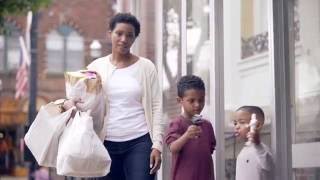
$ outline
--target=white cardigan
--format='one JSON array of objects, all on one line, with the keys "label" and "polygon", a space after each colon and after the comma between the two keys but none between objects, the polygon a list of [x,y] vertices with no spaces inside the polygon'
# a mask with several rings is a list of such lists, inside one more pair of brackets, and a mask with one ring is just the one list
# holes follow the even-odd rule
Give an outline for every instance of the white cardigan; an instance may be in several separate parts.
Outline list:
[{"label": "white cardigan", "polygon": [[[158,76],[156,69],[153,63],[149,60],[140,56],[139,59],[136,63],[138,63],[138,70],[134,76],[143,88],[142,97],[142,102],[149,131],[153,144],[152,148],[155,148],[162,152],[163,145],[164,127],[164,121],[162,121],[162,101],[161,90],[159,85]],[[110,55],[103,57],[97,59],[87,66],[88,69],[98,72],[101,77],[104,90],[106,93],[106,82],[116,67],[110,63]],[[99,136],[103,138],[106,136],[106,127],[103,128]],[[106,111],[105,121],[107,120],[108,112],[108,104],[107,95],[105,95],[106,99],[107,106]]]}]

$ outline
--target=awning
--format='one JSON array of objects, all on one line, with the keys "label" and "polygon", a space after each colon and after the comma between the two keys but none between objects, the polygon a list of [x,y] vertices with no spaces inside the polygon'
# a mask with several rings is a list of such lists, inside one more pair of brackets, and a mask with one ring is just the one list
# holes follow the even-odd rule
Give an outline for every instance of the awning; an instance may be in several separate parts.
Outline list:
[{"label": "awning", "polygon": [[25,124],[25,123],[27,119],[27,113],[22,111],[22,101],[14,99],[15,98],[5,97],[1,97],[0,104],[0,127],[4,127],[20,125]]}]

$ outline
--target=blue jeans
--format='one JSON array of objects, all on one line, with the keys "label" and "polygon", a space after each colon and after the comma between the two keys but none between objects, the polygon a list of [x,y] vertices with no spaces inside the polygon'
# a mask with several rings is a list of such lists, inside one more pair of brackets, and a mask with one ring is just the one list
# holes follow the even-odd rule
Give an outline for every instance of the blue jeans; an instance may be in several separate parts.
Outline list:
[{"label": "blue jeans", "polygon": [[147,134],[135,139],[123,142],[104,141],[104,145],[108,151],[112,161],[111,166],[110,172],[107,176],[100,178],[106,180],[154,180],[155,175],[150,175],[150,167],[149,167],[152,142],[149,134]]}]

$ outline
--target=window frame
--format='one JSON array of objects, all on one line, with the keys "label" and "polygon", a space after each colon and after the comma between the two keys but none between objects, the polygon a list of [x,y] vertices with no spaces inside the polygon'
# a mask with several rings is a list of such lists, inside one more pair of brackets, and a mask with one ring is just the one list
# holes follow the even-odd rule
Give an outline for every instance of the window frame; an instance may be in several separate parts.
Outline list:
[{"label": "window frame", "polygon": [[[51,33],[54,32],[61,37],[62,41],[62,49],[60,50],[52,50],[48,49],[47,44],[46,45],[46,50],[47,54],[46,58],[47,64],[47,73],[50,75],[60,75],[67,71],[69,67],[67,62],[68,60],[68,52],[75,52],[75,50],[71,50],[68,48],[68,44],[70,41],[68,39],[73,32],[75,32],[77,36],[82,38],[82,50],[76,51],[78,52],[82,52],[82,64],[85,65],[85,39],[76,29],[71,26],[67,25],[62,25],[58,26],[58,28],[54,29],[48,33],[45,44],[46,43],[47,43],[48,42],[48,38]],[[50,51],[61,52],[62,54],[62,59],[59,63],[63,64],[62,65],[62,70],[57,72],[52,71],[48,70],[50,69],[48,64],[49,60],[49,53]],[[55,69],[54,67],[51,69]]]},{"label": "window frame", "polygon": [[0,73],[3,74],[13,73],[17,72],[17,71],[19,67],[19,63],[18,66],[16,68],[10,69],[9,68],[9,62],[8,64],[9,58],[9,39],[10,37],[18,39],[17,40],[16,44],[17,42],[18,48],[17,48],[20,52],[19,43],[19,37],[21,33],[21,30],[16,26],[12,23],[8,22],[5,22],[4,26],[5,32],[2,34],[1,35],[3,38],[3,49],[0,50],[3,52],[3,65],[4,65],[3,69],[0,69]]}]

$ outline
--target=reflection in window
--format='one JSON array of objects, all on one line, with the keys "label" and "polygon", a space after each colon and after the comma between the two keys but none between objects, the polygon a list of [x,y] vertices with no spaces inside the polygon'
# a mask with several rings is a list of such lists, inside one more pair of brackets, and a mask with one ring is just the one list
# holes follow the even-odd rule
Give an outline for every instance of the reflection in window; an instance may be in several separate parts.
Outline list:
[{"label": "reflection in window", "polygon": [[[295,180],[305,180],[320,179],[319,149],[320,141],[320,70],[320,18],[320,0],[305,1],[303,0],[294,0],[294,25],[295,41],[291,42],[294,49],[295,58],[294,69],[295,74],[292,82],[295,86],[295,116],[292,120],[293,128],[292,141],[293,139],[292,152],[293,162],[292,164],[294,172],[293,177],[294,175]],[[303,158],[300,157],[303,153]]]},{"label": "reflection in window", "polygon": [[312,19],[308,18],[313,14],[319,14],[320,10],[319,5],[320,5],[320,1],[317,0],[309,3],[301,1],[295,1],[295,36],[295,58],[296,64],[295,68],[296,100],[296,115],[294,143],[316,142],[320,142],[320,131],[319,114],[320,102],[319,104],[320,96],[320,66],[319,59],[320,55],[319,51],[320,45],[319,41],[320,37],[319,29],[320,25],[318,16]]},{"label": "reflection in window", "polygon": [[209,112],[210,106],[210,75],[209,70],[212,58],[211,50],[212,44],[209,39],[209,28],[210,24],[209,17],[210,10],[209,5],[209,0],[194,1],[188,0],[187,3],[187,22],[186,26],[187,40],[187,74],[193,74],[198,76],[202,78],[206,86],[206,103],[202,113],[203,117],[209,118],[210,116]]},{"label": "reflection in window", "polygon": [[235,180],[236,159],[245,142],[235,139],[234,132],[234,111],[238,108],[244,105],[254,105],[262,108],[266,117],[264,125],[260,136],[263,143],[271,147],[271,117],[273,117],[271,113],[273,97],[272,93],[272,83],[270,71],[271,66],[269,62],[268,43],[268,17],[267,19],[268,10],[267,1],[261,0],[246,0],[240,1],[224,0],[224,12],[223,16],[224,34],[224,89],[225,118],[224,122],[225,150],[225,180]]},{"label": "reflection in window", "polygon": [[[164,21],[163,40],[163,103],[163,120],[167,121],[178,115],[180,112],[180,108],[176,100],[177,93],[176,92],[176,81],[180,78],[181,72],[181,43],[180,39],[181,35],[180,28],[180,22],[181,18],[180,13],[181,1],[171,0],[164,0],[163,3],[163,17]],[[163,166],[162,164],[163,172],[163,179],[170,179],[171,167],[171,153],[167,147],[168,146],[164,146],[163,155]]]},{"label": "reflection in window", "polygon": [[268,51],[268,30],[267,23],[268,19],[267,14],[268,12],[265,10],[267,6],[268,1],[262,0],[242,0],[241,3],[241,41],[242,45],[241,49],[242,55],[241,54],[242,60]]},{"label": "reflection in window", "polygon": [[5,55],[5,49],[4,51],[5,44],[4,39],[5,39],[3,35],[0,35],[0,70],[3,71],[5,67],[5,57],[4,53]]},{"label": "reflection in window", "polygon": [[18,68],[20,59],[19,35],[20,33],[18,29],[13,25],[9,23],[5,23],[5,28],[6,30],[4,34],[0,34],[0,71],[3,72],[9,72]]},{"label": "reflection in window", "polygon": [[84,41],[82,37],[72,28],[66,25],[62,25],[56,30],[51,31],[48,35],[46,40],[47,58],[47,67],[49,73],[62,73],[65,71],[69,71],[78,70],[84,67]]},{"label": "reflection in window", "polygon": [[178,74],[178,56],[180,47],[179,46],[180,31],[179,28],[179,17],[176,11],[172,8],[167,12],[166,33],[166,42],[164,66],[165,76],[163,89],[167,90],[171,88],[170,85],[175,82]]}]

